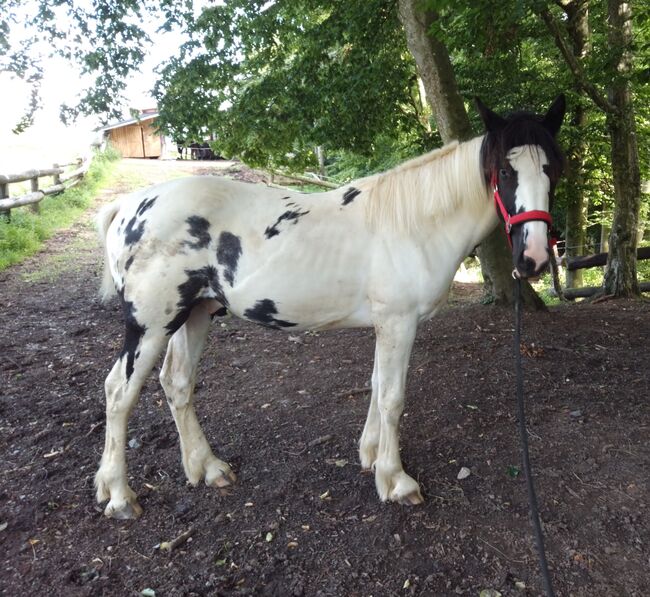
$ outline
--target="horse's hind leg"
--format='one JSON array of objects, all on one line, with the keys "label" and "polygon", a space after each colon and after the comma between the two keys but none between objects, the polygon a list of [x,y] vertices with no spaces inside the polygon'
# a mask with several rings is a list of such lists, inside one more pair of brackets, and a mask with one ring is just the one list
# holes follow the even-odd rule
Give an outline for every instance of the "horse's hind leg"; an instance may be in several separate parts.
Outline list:
[{"label": "horse's hind leg", "polygon": [[132,319],[127,324],[124,351],[113,367],[105,381],[106,401],[106,428],[105,445],[99,469],[95,477],[96,494],[98,502],[110,499],[105,509],[106,516],[121,519],[137,518],[142,512],[135,494],[128,484],[125,451],[128,418],[139,396],[142,385],[151,371],[167,339],[163,329],[157,331],[141,327]]},{"label": "horse's hind leg", "polygon": [[229,466],[214,455],[206,439],[196,415],[193,403],[193,395],[198,365],[206,340],[210,323],[210,312],[214,310],[215,301],[207,300],[194,307],[187,321],[173,336],[168,345],[167,352],[161,372],[160,379],[179,433],[183,466],[189,483],[196,485],[203,477],[207,485],[222,487],[230,485],[236,478]]}]

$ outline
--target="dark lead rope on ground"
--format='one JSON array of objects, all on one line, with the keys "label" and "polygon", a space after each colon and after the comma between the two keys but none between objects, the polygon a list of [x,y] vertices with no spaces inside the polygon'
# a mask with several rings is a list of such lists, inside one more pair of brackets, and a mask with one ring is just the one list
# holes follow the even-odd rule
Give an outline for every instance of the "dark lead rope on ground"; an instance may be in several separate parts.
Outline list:
[{"label": "dark lead rope on ground", "polygon": [[516,382],[518,425],[521,443],[522,461],[529,502],[529,507],[544,588],[547,597],[555,597],[552,585],[545,552],[544,539],[539,516],[537,500],[531,471],[525,415],[523,392],[523,374],[521,352],[521,279],[514,275],[515,281],[514,287],[515,297],[515,322],[514,343]]}]

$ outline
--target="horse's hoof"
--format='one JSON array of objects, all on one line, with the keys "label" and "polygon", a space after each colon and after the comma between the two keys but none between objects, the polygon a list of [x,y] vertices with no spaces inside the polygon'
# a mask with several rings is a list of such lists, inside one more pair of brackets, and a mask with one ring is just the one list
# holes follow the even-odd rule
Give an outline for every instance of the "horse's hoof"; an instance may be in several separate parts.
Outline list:
[{"label": "horse's hoof", "polygon": [[107,517],[119,520],[131,520],[139,518],[143,512],[142,508],[135,499],[127,500],[111,500],[105,508],[104,513]]},{"label": "horse's hoof", "polygon": [[237,478],[228,465],[224,463],[220,466],[214,462],[208,469],[206,473],[205,480],[206,485],[220,489],[226,488],[232,485],[236,482]]},{"label": "horse's hoof", "polygon": [[390,500],[403,505],[411,506],[420,504],[424,502],[419,485],[414,479],[404,472],[403,472],[396,477],[394,487],[390,495]]},{"label": "horse's hoof", "polygon": [[395,501],[402,505],[409,506],[414,506],[422,504],[424,500],[419,489],[406,495],[397,498]]}]

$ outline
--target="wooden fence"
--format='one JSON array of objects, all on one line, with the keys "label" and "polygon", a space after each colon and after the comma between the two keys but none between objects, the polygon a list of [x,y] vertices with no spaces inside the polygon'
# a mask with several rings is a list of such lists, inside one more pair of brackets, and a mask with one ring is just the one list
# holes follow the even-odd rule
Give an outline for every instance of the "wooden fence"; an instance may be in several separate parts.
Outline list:
[{"label": "wooden fence", "polygon": [[[46,196],[58,194],[75,185],[82,180],[86,173],[90,164],[90,160],[80,158],[73,162],[65,164],[55,164],[49,169],[35,169],[16,174],[0,174],[0,215],[9,218],[11,209],[26,205],[31,205],[34,211],[38,211],[38,203]],[[15,197],[10,197],[8,185],[30,181],[31,192]],[[52,177],[52,184],[45,188],[41,188],[39,178]],[[66,167],[75,166],[73,170],[66,172]]]},{"label": "wooden fence", "polygon": [[[566,267],[570,270],[575,270],[601,266],[606,265],[608,253],[598,253],[600,254],[589,255],[571,258],[567,260]],[[580,288],[566,288],[563,292],[564,297],[568,299],[583,298],[589,297],[595,294],[601,287],[582,287]],[[641,260],[650,259],[650,247],[639,247],[637,250],[637,260]],[[642,292],[650,292],[650,282],[640,282],[639,287]]]}]

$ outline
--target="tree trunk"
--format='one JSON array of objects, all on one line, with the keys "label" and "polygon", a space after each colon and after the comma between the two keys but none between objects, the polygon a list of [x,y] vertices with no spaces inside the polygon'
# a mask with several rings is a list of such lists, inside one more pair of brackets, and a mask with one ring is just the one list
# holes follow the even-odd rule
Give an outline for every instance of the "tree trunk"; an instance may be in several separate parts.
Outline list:
[{"label": "tree trunk", "polygon": [[[584,193],[584,168],[586,145],[585,138],[580,132],[586,125],[586,111],[583,106],[577,103],[573,111],[571,124],[578,133],[568,149],[567,154],[568,167],[566,172],[568,191],[565,236],[567,259],[584,254],[585,250],[587,215],[587,203]],[[568,18],[566,26],[572,42],[573,55],[581,62],[590,50],[590,34],[588,18],[588,0],[562,0],[561,4]],[[583,286],[583,277],[581,271],[566,271],[566,284],[567,288]],[[577,91],[581,91],[580,85],[576,85]]]},{"label": "tree trunk", "polygon": [[640,296],[637,277],[636,258],[637,229],[640,207],[641,190],[637,140],[631,89],[627,76],[631,72],[632,19],[630,4],[624,0],[608,0],[609,22],[608,38],[610,47],[617,52],[613,70],[615,74],[611,89],[611,100],[617,111],[607,114],[607,121],[611,139],[611,154],[614,186],[616,199],[609,244],[609,254],[604,283],[604,293],[619,297]]},{"label": "tree trunk", "polygon": [[[405,31],[408,48],[415,60],[424,88],[426,97],[431,109],[443,142],[447,143],[454,140],[465,141],[471,139],[474,135],[462,98],[458,90],[452,64],[446,46],[430,34],[432,24],[437,20],[435,12],[423,10],[419,0],[398,0],[399,17]],[[513,300],[512,257],[506,243],[505,235],[497,227],[479,246],[478,253],[486,285],[486,294],[499,304],[512,304]],[[543,304],[528,282],[524,281],[522,287],[525,304],[539,309]]]},{"label": "tree trunk", "polygon": [[632,50],[633,44],[631,7],[628,0],[608,0],[608,47],[613,58],[606,75],[611,75],[612,81],[608,98],[586,76],[581,64],[567,47],[561,31],[561,26],[548,9],[541,9],[541,14],[576,81],[584,91],[605,113],[611,141],[611,158],[615,197],[615,206],[609,242],[609,256],[604,281],[603,293],[618,297],[639,296],[639,288],[636,276],[636,255],[637,229],[640,207],[640,173],[635,121],[630,80],[632,69]]}]

